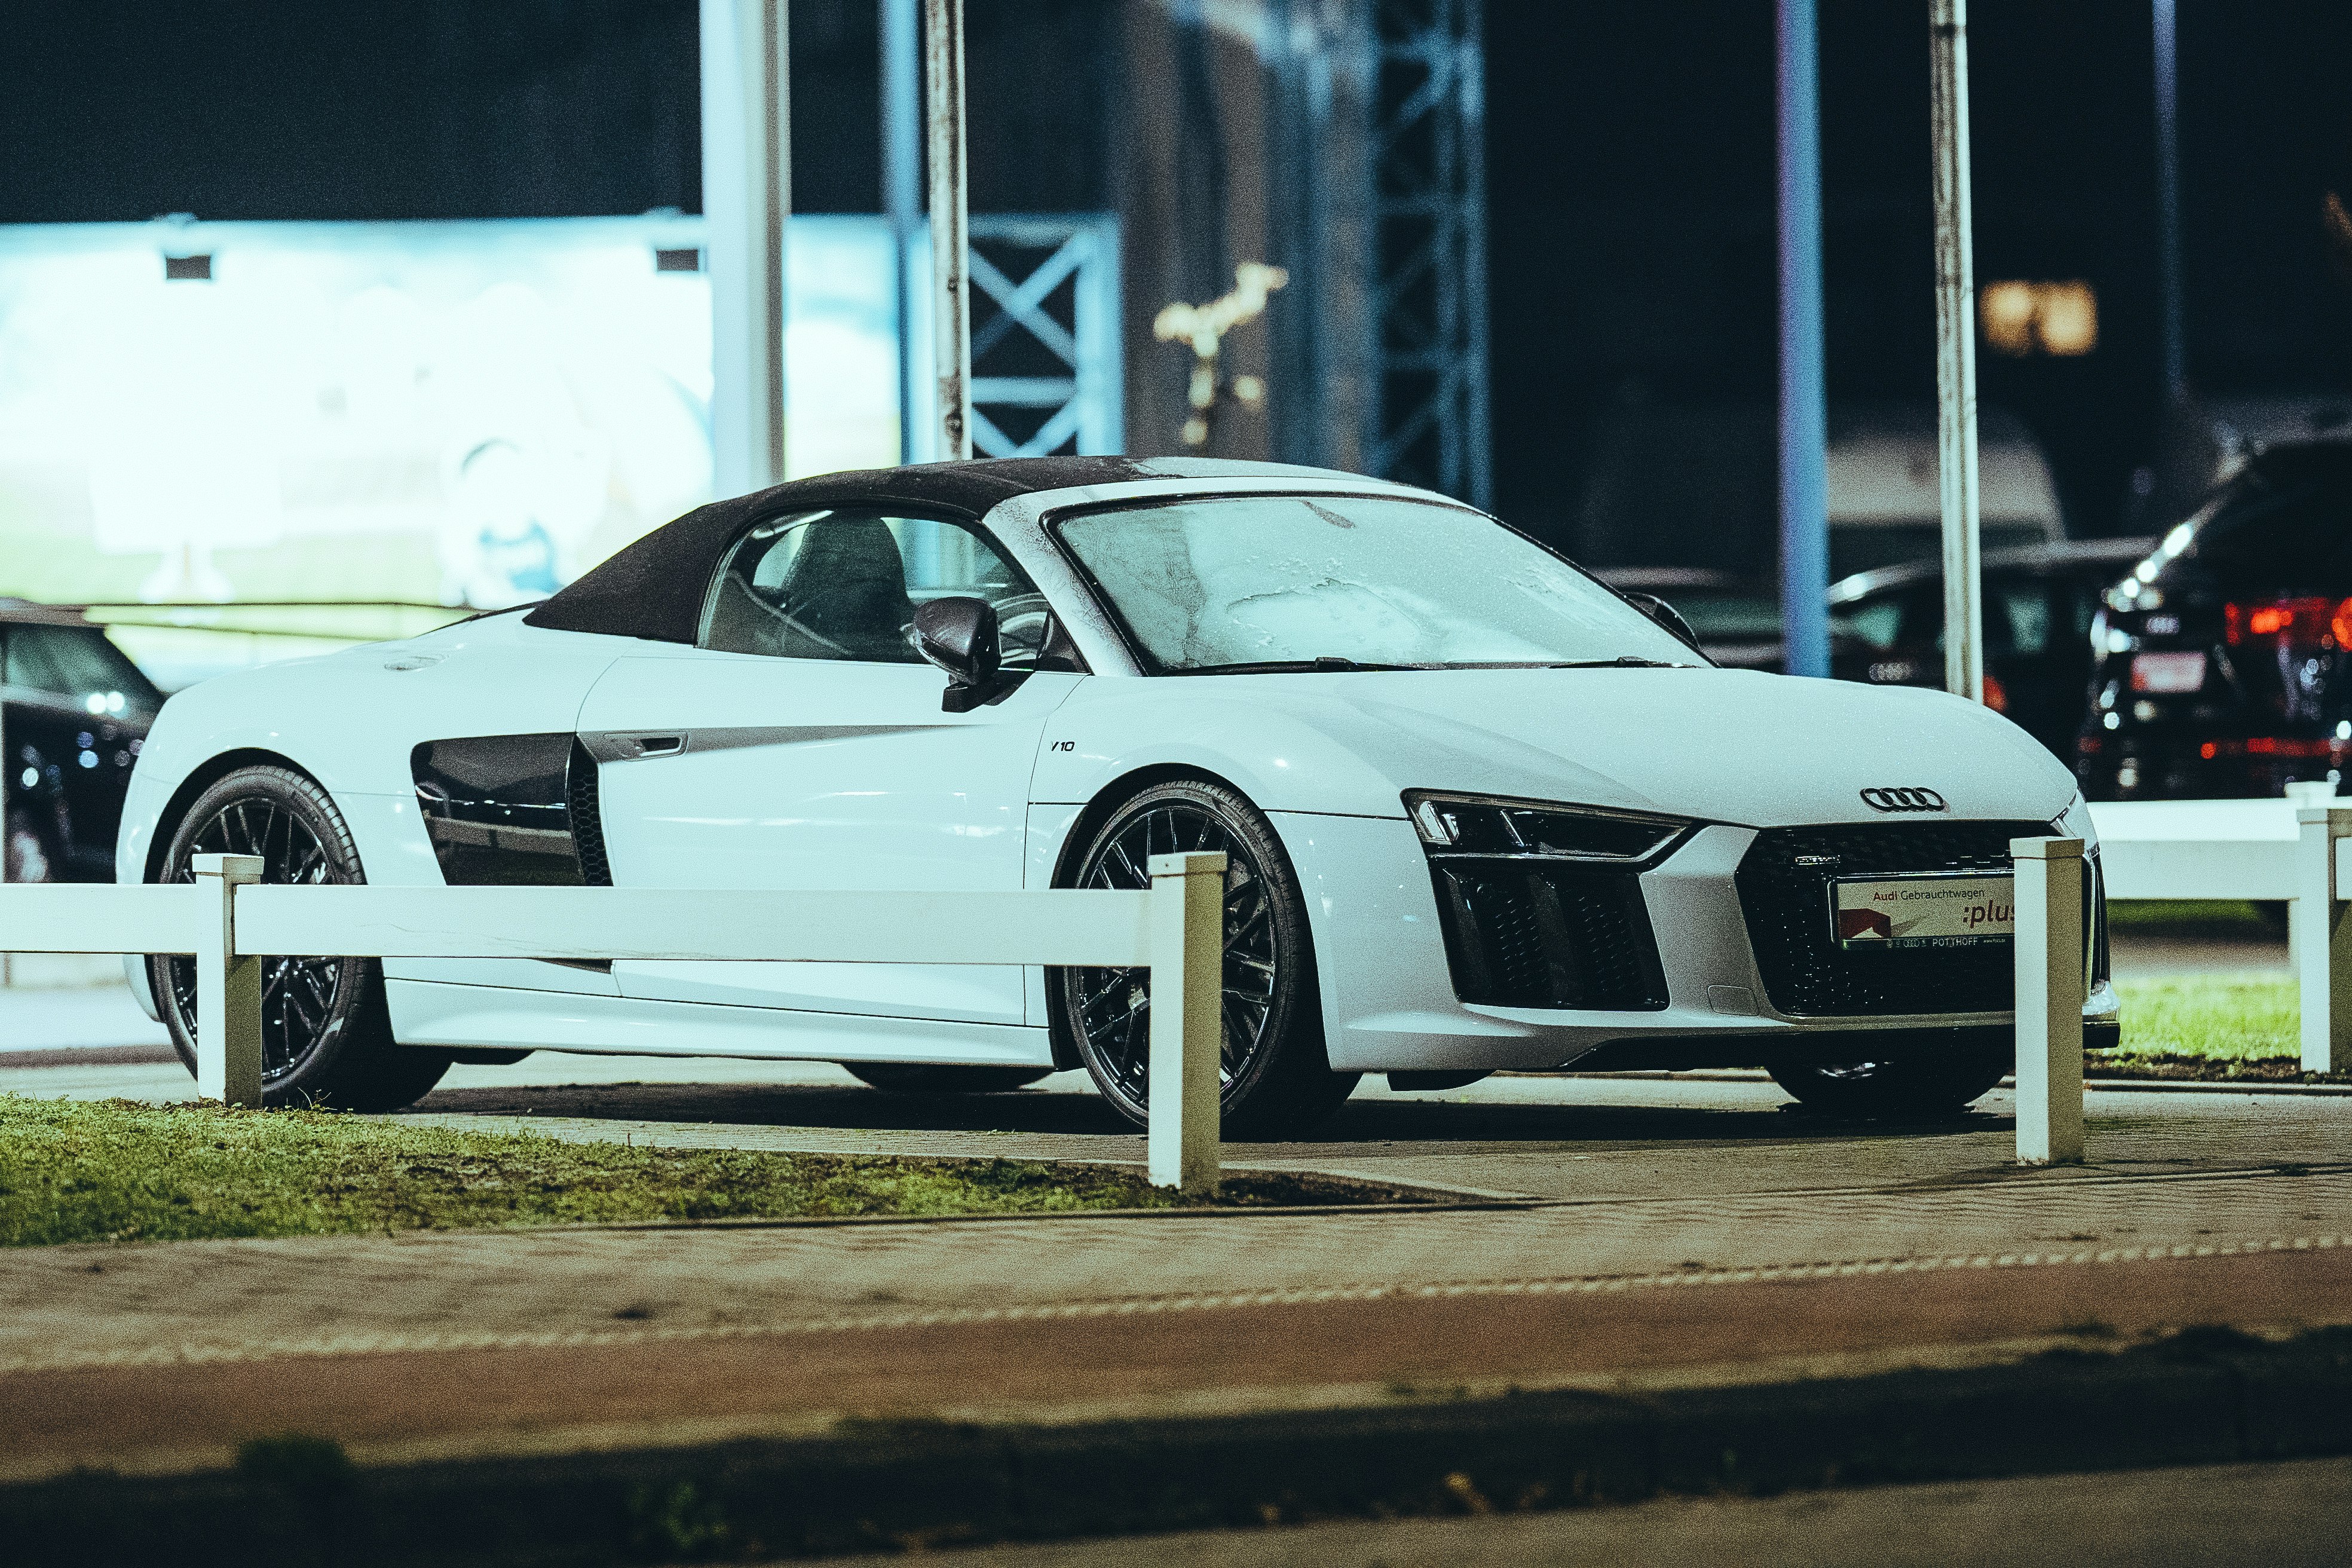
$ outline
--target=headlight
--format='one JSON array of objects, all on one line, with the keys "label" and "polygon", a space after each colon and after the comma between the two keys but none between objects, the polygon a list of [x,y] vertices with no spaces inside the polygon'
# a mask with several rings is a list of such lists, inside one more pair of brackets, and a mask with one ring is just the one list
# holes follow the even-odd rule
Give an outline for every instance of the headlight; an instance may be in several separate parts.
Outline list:
[{"label": "headlight", "polygon": [[1631,867],[1653,863],[1696,826],[1685,819],[1605,808],[1411,791],[1403,795],[1404,805],[1427,850],[1433,856],[1465,855],[1553,859]]},{"label": "headlight", "polygon": [[2080,837],[2084,840],[2086,857],[2098,855],[2099,840],[2089,805],[2083,795],[2078,791],[2065,812],[2051,825],[2054,836]]}]

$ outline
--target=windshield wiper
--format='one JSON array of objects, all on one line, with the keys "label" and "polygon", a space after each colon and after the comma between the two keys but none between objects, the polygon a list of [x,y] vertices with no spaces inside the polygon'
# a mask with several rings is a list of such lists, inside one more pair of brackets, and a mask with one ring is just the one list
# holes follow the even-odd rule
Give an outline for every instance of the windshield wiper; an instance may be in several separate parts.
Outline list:
[{"label": "windshield wiper", "polygon": [[1431,666],[1362,662],[1340,656],[1319,656],[1310,659],[1271,660],[1192,667],[1170,670],[1169,674],[1190,675],[1237,673],[1388,671],[1426,669]]},{"label": "windshield wiper", "polygon": [[1700,666],[1679,662],[1656,660],[1638,656],[1620,656],[1608,659],[1570,661],[1549,665],[1544,668],[1695,668]]}]

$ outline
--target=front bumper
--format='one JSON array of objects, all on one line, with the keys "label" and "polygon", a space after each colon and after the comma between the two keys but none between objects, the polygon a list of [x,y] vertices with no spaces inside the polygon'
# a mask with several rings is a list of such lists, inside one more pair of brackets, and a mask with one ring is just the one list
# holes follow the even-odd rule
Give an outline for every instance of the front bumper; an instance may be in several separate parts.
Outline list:
[{"label": "front bumper", "polygon": [[[2014,1030],[2010,1010],[1804,1017],[1775,1009],[1758,965],[1734,877],[1757,831],[1727,826],[1706,826],[1640,880],[1643,900],[1656,938],[1666,1005],[1619,1012],[1465,1005],[1456,995],[1426,859],[1409,822],[1277,813],[1276,821],[1303,883],[1313,923],[1330,1061],[1339,1071],[1551,1070],[1576,1064],[1591,1069],[1774,1065],[1795,1061],[1853,1061],[1973,1047]],[[2101,980],[2084,1008],[2087,1045],[2113,1045],[2118,1028],[2114,987]]]}]

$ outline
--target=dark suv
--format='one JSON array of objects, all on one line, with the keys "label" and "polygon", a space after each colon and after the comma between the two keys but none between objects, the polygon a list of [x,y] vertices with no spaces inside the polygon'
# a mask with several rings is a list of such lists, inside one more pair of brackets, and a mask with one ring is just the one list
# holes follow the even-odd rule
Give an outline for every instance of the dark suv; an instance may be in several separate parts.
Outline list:
[{"label": "dark suv", "polygon": [[2337,778],[2352,748],[2352,443],[2307,442],[2274,447],[2252,459],[2109,592],[2093,629],[2091,709],[2077,746],[2076,771],[2090,799],[2274,796],[2287,781]]},{"label": "dark suv", "polygon": [[0,763],[5,763],[5,873],[7,881],[112,881],[115,836],[132,766],[163,697],[127,657],[78,611],[0,599]]}]

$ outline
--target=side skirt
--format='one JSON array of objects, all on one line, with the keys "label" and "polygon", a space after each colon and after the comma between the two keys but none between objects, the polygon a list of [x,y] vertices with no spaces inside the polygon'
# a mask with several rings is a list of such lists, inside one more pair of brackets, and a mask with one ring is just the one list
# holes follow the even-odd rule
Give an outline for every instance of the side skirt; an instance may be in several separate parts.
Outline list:
[{"label": "side skirt", "polygon": [[385,985],[395,1037],[404,1045],[570,1051],[596,1054],[959,1065],[1054,1066],[1047,1028],[662,1001],[394,979]]}]

